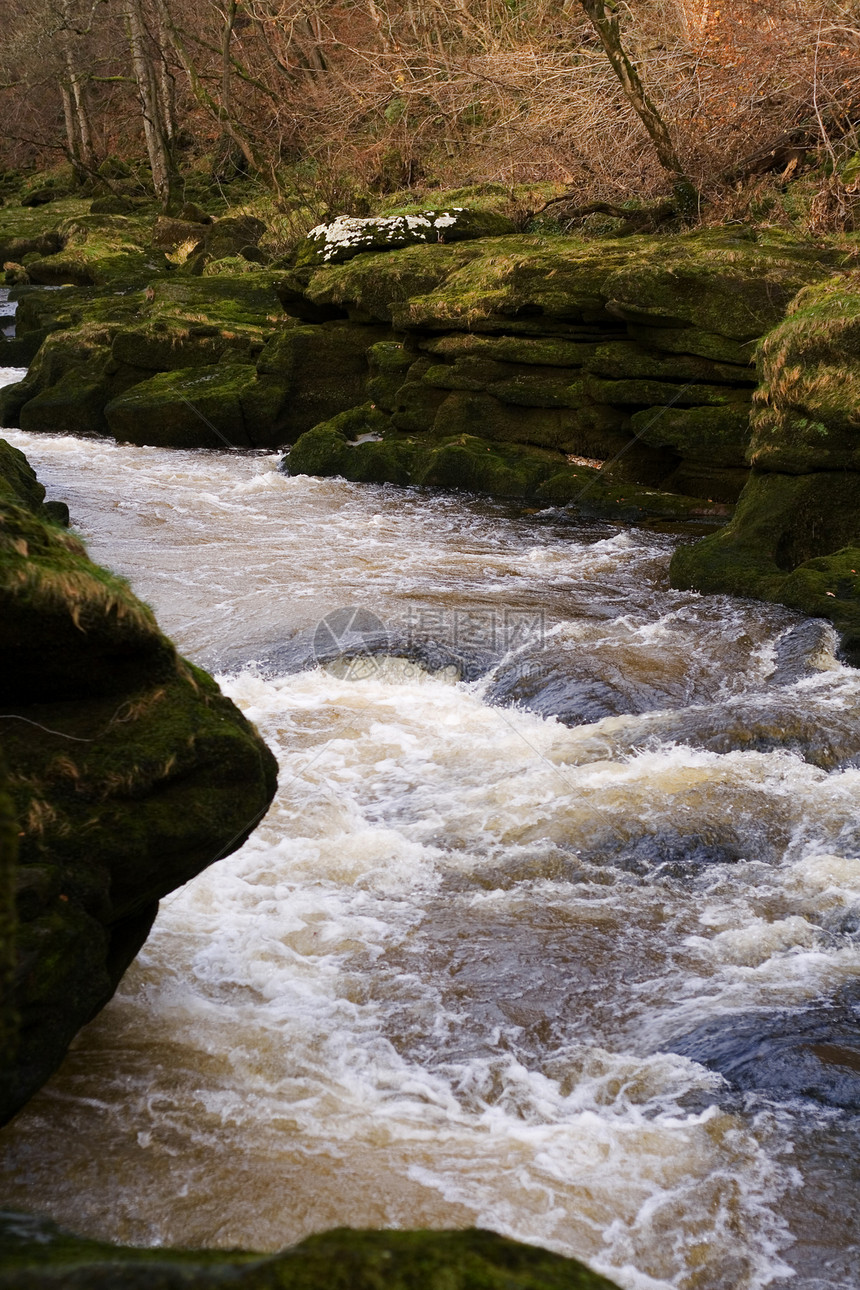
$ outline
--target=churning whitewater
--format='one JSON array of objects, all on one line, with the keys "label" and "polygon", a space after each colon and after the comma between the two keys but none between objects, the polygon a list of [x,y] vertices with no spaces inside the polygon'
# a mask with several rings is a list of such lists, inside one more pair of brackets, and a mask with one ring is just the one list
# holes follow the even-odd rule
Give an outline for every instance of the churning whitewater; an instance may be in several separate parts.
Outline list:
[{"label": "churning whitewater", "polygon": [[76,1231],[128,1242],[273,1249],[334,1225],[435,1227],[479,1225],[581,1257],[631,1290],[755,1290],[766,1285],[828,1290],[856,1285],[860,1231],[853,1201],[860,1141],[860,1031],[857,1020],[860,908],[860,674],[838,663],[832,630],[776,606],[670,591],[666,572],[675,537],[425,492],[284,475],[272,456],[177,452],[10,431],[53,496],[66,500],[94,559],[126,575],[186,655],[211,668],[280,757],[280,790],[268,816],[246,845],[165,901],[151,937],[107,1009],[81,1034],[60,1073],[0,1137],[0,1203],[46,1212]]}]

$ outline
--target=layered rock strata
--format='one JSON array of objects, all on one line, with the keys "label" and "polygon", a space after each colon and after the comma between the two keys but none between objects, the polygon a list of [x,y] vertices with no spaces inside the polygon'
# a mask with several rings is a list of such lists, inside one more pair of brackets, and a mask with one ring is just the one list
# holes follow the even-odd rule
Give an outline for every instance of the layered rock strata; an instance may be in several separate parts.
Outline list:
[{"label": "layered rock strata", "polygon": [[852,661],[860,662],[860,336],[860,279],[856,273],[833,276],[800,292],[788,308],[788,316],[764,339],[759,352],[761,383],[756,393],[749,450],[752,473],[730,524],[723,531],[676,553],[670,570],[675,585],[710,592],[724,592],[775,601],[830,620],[842,631],[843,647]]}]

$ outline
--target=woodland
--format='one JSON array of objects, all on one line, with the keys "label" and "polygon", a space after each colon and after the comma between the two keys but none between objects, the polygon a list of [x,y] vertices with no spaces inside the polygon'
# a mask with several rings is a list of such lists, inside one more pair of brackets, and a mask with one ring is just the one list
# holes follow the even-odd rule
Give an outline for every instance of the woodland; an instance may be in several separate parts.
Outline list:
[{"label": "woodland", "polygon": [[251,183],[299,222],[292,237],[333,214],[367,215],[387,194],[493,184],[511,216],[524,228],[548,201],[555,215],[603,203],[610,207],[658,199],[684,183],[688,214],[712,222],[766,216],[821,232],[853,230],[856,219],[852,157],[860,148],[860,12],[854,0],[737,0],[724,5],[705,0],[314,0],[2,0],[0,91],[4,126],[0,165],[6,172],[56,172],[56,183],[108,192],[154,193],[167,211],[189,196],[188,183]]}]

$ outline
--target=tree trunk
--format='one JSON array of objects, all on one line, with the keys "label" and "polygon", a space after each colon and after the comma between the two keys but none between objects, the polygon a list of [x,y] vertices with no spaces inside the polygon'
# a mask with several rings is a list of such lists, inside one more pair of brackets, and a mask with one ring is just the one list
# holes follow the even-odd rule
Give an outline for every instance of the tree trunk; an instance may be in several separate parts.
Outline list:
[{"label": "tree trunk", "polygon": [[692,215],[698,210],[699,193],[688,177],[676,151],[668,130],[659,112],[647,93],[635,65],[626,54],[621,39],[619,20],[616,11],[616,0],[580,0],[580,4],[594,27],[603,48],[628,100],[642,121],[653,143],[661,165],[672,176],[674,195],[682,214]]},{"label": "tree trunk", "polygon": [[96,159],[93,144],[86,90],[86,78],[81,74],[73,42],[73,25],[69,0],[63,0],[60,36],[63,60],[66,72],[66,82],[61,88],[66,131],[74,166],[79,180],[92,176],[96,168]]},{"label": "tree trunk", "polygon": [[177,177],[168,134],[165,124],[156,71],[149,53],[146,28],[140,0],[128,0],[127,11],[128,32],[134,72],[137,83],[142,113],[145,140],[150,163],[154,187],[165,211],[169,212],[175,203]]},{"label": "tree trunk", "polygon": [[[212,114],[221,124],[224,131],[238,146],[249,164],[266,183],[271,182],[268,168],[246,133],[209,92],[197,72],[164,0],[156,0],[156,7],[160,26],[168,36],[173,49],[188,78],[190,87],[199,104]],[[228,11],[225,17],[225,27],[222,51],[225,65],[222,75],[222,90],[226,87],[229,95],[229,50],[236,10],[238,6],[233,0],[228,0]]]}]

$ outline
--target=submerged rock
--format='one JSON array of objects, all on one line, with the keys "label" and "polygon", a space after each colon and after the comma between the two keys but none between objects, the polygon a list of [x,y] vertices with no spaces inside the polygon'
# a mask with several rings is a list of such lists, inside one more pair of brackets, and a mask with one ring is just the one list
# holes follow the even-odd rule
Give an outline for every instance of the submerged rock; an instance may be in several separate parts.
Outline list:
[{"label": "submerged rock", "polygon": [[860,1111],[860,1010],[856,998],[844,997],[826,1005],[797,1012],[755,1013],[722,1017],[703,1025],[673,1045],[672,1049],[721,1073],[732,1087],[743,1092],[759,1092],[782,1101],[804,1100],[852,1111]]},{"label": "submerged rock", "polygon": [[0,1266],[0,1290],[159,1290],[206,1290],[210,1287],[232,1286],[256,1290],[477,1290],[617,1290],[616,1285],[577,1261],[479,1229],[459,1231],[362,1231],[343,1228],[310,1237],[294,1247],[274,1255],[208,1250],[133,1249],[73,1236],[47,1220],[20,1214],[0,1214],[0,1239],[4,1252]]},{"label": "submerged rock", "polygon": [[[17,824],[19,849],[15,873],[17,913],[12,1004],[20,1021],[15,1058],[0,1069],[0,1121],[13,1115],[58,1066],[74,1034],[106,1003],[149,932],[160,898],[242,843],[266,810],[277,785],[275,760],[257,733],[205,672],[183,660],[124,581],[90,561],[79,539],[56,524],[43,503],[44,491],[22,454],[0,440],[0,646],[5,664],[0,679],[0,713],[7,790]],[[3,906],[0,868],[0,969],[9,952],[9,926]]]}]

